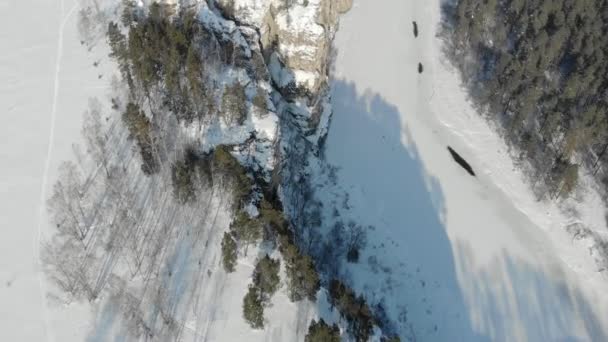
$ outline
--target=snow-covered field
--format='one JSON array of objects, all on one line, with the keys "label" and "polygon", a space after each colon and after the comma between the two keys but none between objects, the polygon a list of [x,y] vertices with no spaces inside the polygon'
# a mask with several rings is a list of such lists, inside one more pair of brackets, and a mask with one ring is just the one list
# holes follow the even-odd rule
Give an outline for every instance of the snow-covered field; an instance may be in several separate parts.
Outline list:
[{"label": "snow-covered field", "polygon": [[83,305],[74,304],[67,308],[59,303],[47,300],[46,292],[49,287],[43,277],[39,261],[40,242],[49,237],[46,200],[55,178],[59,162],[71,156],[71,144],[79,139],[82,114],[90,97],[104,95],[108,85],[108,66],[102,62],[98,67],[93,66],[97,56],[105,56],[108,52],[96,50],[90,52],[80,45],[76,27],[78,10],[76,0],[37,1],[0,1],[0,45],[3,51],[0,57],[0,73],[3,81],[0,87],[0,101],[2,108],[2,124],[0,128],[0,226],[2,230],[0,241],[0,341],[56,341],[83,340],[88,311]]},{"label": "snow-covered field", "polygon": [[[337,51],[333,85],[334,114],[327,141],[326,161],[338,167],[336,186],[319,185],[318,193],[327,209],[326,220],[354,221],[369,229],[367,246],[358,264],[348,264],[346,273],[356,289],[365,293],[372,303],[381,302],[403,338],[430,341],[452,340],[509,341],[587,340],[602,341],[608,337],[608,303],[605,292],[606,279],[598,270],[588,250],[572,241],[564,229],[573,219],[562,215],[554,204],[536,202],[512,163],[501,140],[467,102],[456,72],[444,60],[436,33],[440,19],[440,1],[356,0],[354,7],[342,20],[335,44]],[[597,229],[605,229],[602,207],[592,192],[586,199],[581,220]],[[477,174],[476,178],[470,176],[452,160],[447,150],[448,144],[467,159]],[[414,39],[412,21],[417,22],[420,35]],[[418,63],[422,63],[425,72],[418,74]]]}]

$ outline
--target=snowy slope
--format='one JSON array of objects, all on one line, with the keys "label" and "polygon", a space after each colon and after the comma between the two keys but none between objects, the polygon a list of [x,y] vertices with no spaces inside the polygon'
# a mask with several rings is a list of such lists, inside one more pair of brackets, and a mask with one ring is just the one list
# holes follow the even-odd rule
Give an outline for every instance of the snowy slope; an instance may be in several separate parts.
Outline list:
[{"label": "snowy slope", "polygon": [[[64,0],[38,7],[30,1],[1,4],[2,27],[1,42],[8,52],[1,56],[0,73],[6,81],[0,92],[6,115],[2,128],[0,183],[2,206],[0,218],[4,231],[0,244],[2,257],[0,299],[3,304],[0,310],[0,341],[103,341],[129,338],[128,323],[122,318],[114,296],[105,293],[93,303],[70,302],[41,272],[40,258],[42,246],[48,242],[55,229],[48,224],[46,205],[61,161],[73,159],[72,144],[81,143],[82,115],[92,97],[97,97],[105,114],[112,113],[109,102],[117,71],[107,56],[108,49],[95,26],[88,28],[93,45],[81,46],[78,27],[81,5],[95,9],[95,1]],[[257,252],[250,248],[248,256],[242,258],[235,274],[227,275],[221,269],[219,248],[221,236],[230,223],[229,211],[215,197],[212,208],[216,214],[200,236],[203,242],[178,234],[176,240],[166,241],[171,250],[166,267],[179,270],[181,276],[166,281],[165,291],[174,291],[176,316],[181,318],[178,338],[185,341],[250,340],[301,340],[311,319],[317,315],[315,303],[290,303],[283,285],[265,314],[268,320],[265,331],[253,331],[242,319],[242,299],[247,290]],[[258,131],[261,139],[273,140],[276,133],[276,115],[254,115],[245,129]],[[205,136],[204,147],[231,138],[224,136]],[[12,35],[16,27],[27,27],[23,35]],[[143,307],[145,314],[155,315],[155,306]],[[113,8],[111,2],[105,2],[102,13]]]},{"label": "snowy slope", "polygon": [[[429,341],[452,340],[520,340],[527,341],[562,340],[605,340],[608,332],[607,299],[600,291],[605,288],[605,281],[585,248],[570,241],[564,229],[571,222],[550,203],[537,203],[514,166],[499,138],[467,102],[456,73],[442,59],[439,39],[435,37],[440,18],[440,1],[358,0],[342,21],[335,43],[338,54],[332,86],[334,113],[327,141],[326,156],[328,163],[337,167],[337,183],[324,173],[317,171],[317,194],[323,204],[326,227],[333,222],[354,222],[367,228],[367,244],[358,264],[344,264],[343,275],[373,303],[381,303],[402,338]],[[471,163],[478,177],[471,177],[452,160],[447,150],[449,144]],[[597,202],[591,202],[588,218],[595,226],[603,223]],[[414,39],[412,21],[416,21],[421,35]],[[424,73],[418,74],[418,62],[423,63]]]}]

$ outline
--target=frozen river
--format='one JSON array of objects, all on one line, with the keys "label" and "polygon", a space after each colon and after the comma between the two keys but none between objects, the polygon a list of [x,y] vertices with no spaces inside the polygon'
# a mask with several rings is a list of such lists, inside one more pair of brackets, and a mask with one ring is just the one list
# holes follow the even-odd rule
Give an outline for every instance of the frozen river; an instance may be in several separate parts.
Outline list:
[{"label": "frozen river", "polygon": [[[606,340],[607,319],[605,302],[585,280],[597,273],[592,267],[581,266],[574,272],[565,260],[584,260],[584,253],[561,243],[562,231],[552,232],[564,222],[549,217],[549,210],[535,201],[516,174],[500,140],[470,106],[453,70],[444,63],[436,33],[440,17],[439,1],[355,0],[355,6],[342,20],[335,44],[337,50],[333,86],[334,115],[327,142],[327,160],[338,167],[339,189],[324,192],[324,203],[328,206],[338,201],[334,193],[346,191],[350,208],[341,212],[342,218],[374,227],[368,234],[368,244],[359,264],[348,266],[354,285],[375,302],[382,302],[401,337],[415,337],[418,341],[465,340],[493,341]],[[478,177],[472,177],[453,161],[447,149],[449,144],[472,165]],[[418,25],[419,37],[414,38],[413,21]],[[424,68],[419,74],[419,62]]]}]

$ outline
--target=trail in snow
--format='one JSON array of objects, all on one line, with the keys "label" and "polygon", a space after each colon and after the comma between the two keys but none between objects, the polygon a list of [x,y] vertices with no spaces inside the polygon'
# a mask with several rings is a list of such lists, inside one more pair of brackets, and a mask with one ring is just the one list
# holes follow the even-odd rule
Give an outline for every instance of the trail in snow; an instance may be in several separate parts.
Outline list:
[{"label": "trail in snow", "polygon": [[42,232],[43,228],[46,223],[45,218],[46,201],[47,195],[48,178],[53,152],[53,143],[55,139],[55,132],[60,83],[59,78],[61,70],[61,64],[63,52],[63,44],[65,27],[71,16],[77,7],[77,3],[74,4],[67,14],[63,17],[65,6],[64,0],[60,0],[60,15],[61,21],[59,26],[54,81],[54,85],[48,142],[41,187],[39,205],[37,233],[37,237],[34,242],[34,254],[39,281],[42,309],[42,313],[45,324],[45,333],[47,341],[55,342],[46,297],[47,289],[41,262],[40,246],[42,242]]}]

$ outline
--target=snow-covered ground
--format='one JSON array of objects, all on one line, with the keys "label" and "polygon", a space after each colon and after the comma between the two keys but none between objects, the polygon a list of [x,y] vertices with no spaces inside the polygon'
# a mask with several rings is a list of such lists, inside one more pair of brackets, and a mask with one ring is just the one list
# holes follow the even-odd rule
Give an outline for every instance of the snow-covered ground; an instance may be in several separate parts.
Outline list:
[{"label": "snow-covered ground", "polygon": [[[335,44],[337,51],[332,85],[334,113],[326,145],[326,161],[338,167],[336,186],[319,184],[318,193],[327,211],[324,219],[347,222],[351,220],[367,228],[368,242],[358,264],[348,264],[345,273],[357,290],[365,293],[371,303],[382,303],[402,338],[429,341],[455,340],[506,341],[592,340],[603,341],[608,338],[608,299],[605,293],[606,280],[586,248],[574,242],[564,230],[572,221],[553,204],[536,202],[507,153],[500,139],[468,103],[457,74],[441,55],[441,41],[436,37],[440,16],[440,1],[356,0],[353,9],[342,18]],[[589,193],[580,220],[597,229],[605,229],[602,207],[594,193]],[[472,165],[478,177],[471,177],[453,161],[447,150],[449,144]],[[420,35],[414,39],[412,21],[417,22]],[[418,63],[422,63],[425,72],[418,74]]]},{"label": "snow-covered ground", "polygon": [[60,303],[47,300],[46,290],[52,285],[46,283],[39,264],[40,242],[49,237],[46,200],[55,178],[59,162],[71,156],[71,145],[79,139],[82,114],[90,97],[103,96],[109,86],[106,59],[97,68],[93,64],[96,60],[107,55],[107,51],[94,50],[90,52],[79,44],[77,25],[78,9],[76,0],[37,1],[36,0],[0,1],[0,45],[3,51],[0,57],[0,74],[3,81],[0,87],[0,105],[2,109],[2,124],[0,128],[0,226],[2,230],[0,241],[0,341],[79,341],[85,338],[88,311],[85,306],[77,304],[65,307]]}]

